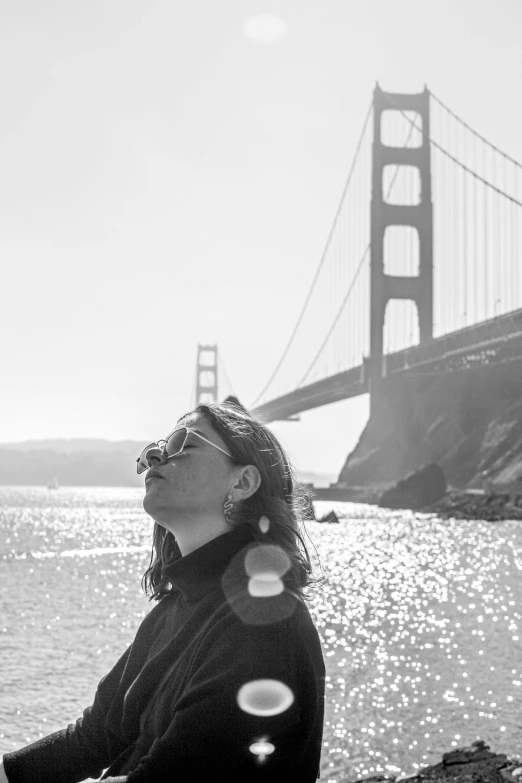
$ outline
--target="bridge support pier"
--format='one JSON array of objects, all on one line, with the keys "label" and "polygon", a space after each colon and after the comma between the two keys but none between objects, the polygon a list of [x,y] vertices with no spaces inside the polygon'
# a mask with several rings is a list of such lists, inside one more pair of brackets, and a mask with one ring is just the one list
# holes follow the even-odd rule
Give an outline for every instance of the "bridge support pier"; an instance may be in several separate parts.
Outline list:
[{"label": "bridge support pier", "polygon": [[[372,155],[372,176],[370,272],[370,352],[368,372],[371,411],[378,402],[384,377],[383,368],[383,338],[386,307],[391,299],[405,299],[414,301],[417,308],[421,343],[433,337],[433,212],[431,194],[431,163],[429,135],[429,93],[426,87],[421,94],[408,94],[386,93],[376,84],[373,105],[374,135]],[[384,274],[384,241],[386,229],[391,226],[411,226],[417,231],[419,242],[419,266],[418,275],[409,277]],[[383,191],[383,172],[386,165],[411,165],[418,168],[420,176],[420,203],[413,205],[396,205],[385,202]],[[382,144],[381,119],[383,112],[388,110],[405,112],[410,110],[418,115],[422,124],[422,144],[417,147],[393,147]]]}]

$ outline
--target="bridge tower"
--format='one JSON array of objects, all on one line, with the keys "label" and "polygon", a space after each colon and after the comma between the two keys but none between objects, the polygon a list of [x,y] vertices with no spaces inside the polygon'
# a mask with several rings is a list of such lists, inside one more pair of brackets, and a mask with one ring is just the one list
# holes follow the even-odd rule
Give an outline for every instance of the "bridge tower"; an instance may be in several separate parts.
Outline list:
[{"label": "bridge tower", "polygon": [[204,345],[198,344],[197,364],[196,373],[196,406],[201,402],[218,402],[218,369],[217,365],[218,357],[218,345]]},{"label": "bridge tower", "polygon": [[[385,93],[377,84],[375,88],[373,108],[374,134],[372,153],[372,188],[370,242],[370,356],[366,363],[368,374],[371,409],[377,403],[385,374],[383,370],[383,337],[386,306],[391,299],[413,300],[417,308],[421,344],[433,337],[433,213],[431,187],[429,90],[425,87],[423,92],[418,94]],[[384,274],[384,237],[388,226],[411,226],[417,231],[419,246],[419,269],[417,276],[401,276]],[[420,172],[420,194],[419,203],[414,205],[396,205],[385,202],[383,190],[383,170],[388,165],[415,166]],[[422,143],[417,147],[393,147],[382,144],[381,119],[383,111],[410,111],[418,113],[414,124],[422,127]]]}]

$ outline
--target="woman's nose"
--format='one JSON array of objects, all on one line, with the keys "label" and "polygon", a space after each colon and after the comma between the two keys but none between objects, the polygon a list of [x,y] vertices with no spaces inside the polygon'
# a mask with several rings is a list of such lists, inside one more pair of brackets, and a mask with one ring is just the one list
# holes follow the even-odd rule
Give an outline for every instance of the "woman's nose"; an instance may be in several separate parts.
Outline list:
[{"label": "woman's nose", "polygon": [[151,466],[162,463],[163,461],[163,452],[158,448],[148,449],[146,456],[148,464]]}]

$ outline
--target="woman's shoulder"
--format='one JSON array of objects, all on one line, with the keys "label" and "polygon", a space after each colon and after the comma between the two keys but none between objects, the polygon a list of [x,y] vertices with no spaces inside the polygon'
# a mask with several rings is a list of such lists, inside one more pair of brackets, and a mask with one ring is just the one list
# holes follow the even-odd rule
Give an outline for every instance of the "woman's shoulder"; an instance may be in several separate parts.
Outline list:
[{"label": "woman's shoulder", "polygon": [[305,676],[319,679],[324,676],[324,660],[320,638],[307,606],[297,594],[286,591],[279,596],[267,599],[257,599],[245,593],[234,596],[222,609],[218,623],[211,623],[199,649],[198,661],[212,660],[223,661],[225,666],[229,666],[231,652],[239,667],[255,670],[257,678],[264,677],[280,679],[292,676]]},{"label": "woman's shoulder", "polygon": [[203,611],[204,635],[213,637],[216,643],[230,644],[233,639],[239,644],[251,645],[269,643],[300,643],[319,648],[320,642],[318,633],[307,604],[298,593],[287,589],[274,596],[260,597],[251,593],[247,588],[228,594],[222,593],[219,601],[215,595]]}]

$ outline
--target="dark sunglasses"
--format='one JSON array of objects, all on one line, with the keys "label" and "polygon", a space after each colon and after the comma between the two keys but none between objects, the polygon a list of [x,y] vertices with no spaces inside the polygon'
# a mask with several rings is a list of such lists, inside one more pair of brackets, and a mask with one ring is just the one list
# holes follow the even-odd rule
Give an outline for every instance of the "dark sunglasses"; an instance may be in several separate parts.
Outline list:
[{"label": "dark sunglasses", "polygon": [[147,470],[155,464],[164,464],[182,452],[187,442],[189,433],[199,438],[233,459],[232,455],[203,436],[188,427],[180,427],[172,432],[170,436],[165,440],[161,440],[156,443],[149,444],[142,452],[137,460],[137,473],[140,474]]}]

